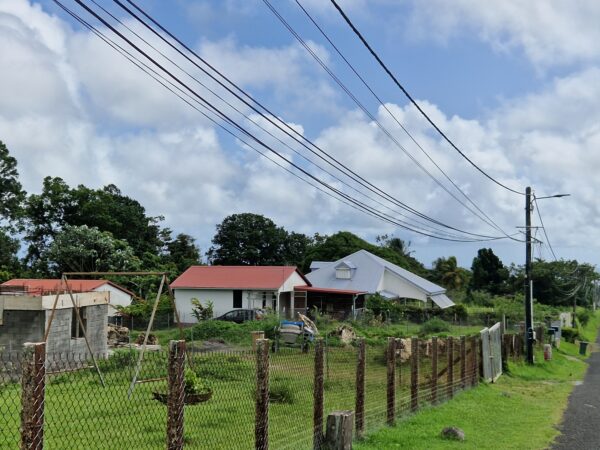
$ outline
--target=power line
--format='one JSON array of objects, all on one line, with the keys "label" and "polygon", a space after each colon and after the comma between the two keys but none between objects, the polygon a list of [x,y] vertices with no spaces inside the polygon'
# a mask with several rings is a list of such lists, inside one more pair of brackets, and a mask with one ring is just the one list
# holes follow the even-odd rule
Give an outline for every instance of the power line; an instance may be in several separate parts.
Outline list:
[{"label": "power line", "polygon": [[[361,210],[369,212],[383,220],[414,232],[437,239],[460,242],[469,242],[478,241],[471,239],[467,240],[463,239],[449,239],[423,232],[408,226],[400,221],[393,221],[383,215],[379,214],[370,207],[339,191],[316,177],[283,156],[255,136],[250,133],[244,128],[237,124],[185,84],[133,43],[121,33],[113,27],[97,13],[91,9],[80,0],[74,0],[89,13],[95,17],[129,45],[182,86],[209,107],[221,118],[244,134],[252,139],[307,176],[328,189],[345,198],[345,199],[358,206]],[[58,0],[53,0],[62,7],[65,8]]]},{"label": "power line", "polygon": [[540,210],[536,196],[534,194],[534,201],[536,208],[536,209],[540,222],[548,246],[555,260],[558,261],[558,260],[550,242],[547,232],[546,228],[544,225]]},{"label": "power line", "polygon": [[[496,239],[498,237],[473,233],[445,224],[418,211],[393,197],[372,184],[334,158],[322,149],[282,121],[273,113],[239,87],[205,60],[169,32],[131,0],[126,1],[136,9],[162,31],[173,39],[231,85],[243,95],[259,106],[274,118],[280,122],[292,132],[335,162],[335,164],[324,158],[294,136],[282,129],[280,125],[247,102],[200,66],[177,48],[159,33],[142,20],[119,0],[112,0],[163,41],[237,98],[275,126],[323,160],[366,188],[402,208],[424,219],[446,228],[473,236]],[[188,75],[201,84],[197,79],[188,73]],[[336,164],[340,165],[346,172],[342,171]]]},{"label": "power line", "polygon": [[298,0],[296,0],[296,3],[323,36],[327,40],[337,53],[372,95],[400,127],[410,139],[455,188],[481,213],[490,221],[493,226],[509,238],[513,238],[508,235],[466,194],[434,160],[404,125],[399,120],[386,104],[357,70],[324,30],[317,22],[314,18]]},{"label": "power line", "polygon": [[[490,219],[486,220],[457,197],[417,160],[396,138],[365,106],[354,94],[337,76],[306,42],[268,0],[262,0],[265,4],[275,16],[317,62],[328,74],[335,82],[352,100],[377,126],[409,159],[435,182],[440,187],[466,209],[487,224],[498,230],[506,236],[510,238],[503,230]],[[450,179],[421,146],[421,150],[438,169],[449,179]],[[380,100],[380,102],[402,128],[406,133],[407,131]],[[460,190],[454,183],[450,180],[455,187]],[[474,204],[469,198],[468,200]],[[463,195],[467,196],[461,191]],[[479,208],[475,205],[478,210]]]},{"label": "power line", "polygon": [[524,193],[510,187],[495,179],[476,164],[462,151],[454,143],[433,121],[418,104],[406,89],[402,85],[374,50],[335,0],[330,0],[347,24],[352,30],[387,74],[408,99],[417,109],[421,114],[430,124],[444,139],[448,143],[468,162],[483,175],[493,182],[507,190],[516,194],[525,195]]},{"label": "power line", "polygon": [[[388,206],[374,198],[357,189],[305,156],[265,128],[259,123],[251,117],[238,109],[224,98],[182,67],[129,27],[129,26],[100,5],[95,0],[91,0],[94,4],[147,45],[204,88],[239,114],[247,120],[251,122],[280,143],[302,158],[349,188],[368,199],[391,211],[417,223],[416,227],[423,227],[432,231],[437,232],[449,237],[458,237],[427,224],[411,218],[405,214]],[[492,238],[496,238],[492,236],[478,235],[466,232],[477,237]]]}]

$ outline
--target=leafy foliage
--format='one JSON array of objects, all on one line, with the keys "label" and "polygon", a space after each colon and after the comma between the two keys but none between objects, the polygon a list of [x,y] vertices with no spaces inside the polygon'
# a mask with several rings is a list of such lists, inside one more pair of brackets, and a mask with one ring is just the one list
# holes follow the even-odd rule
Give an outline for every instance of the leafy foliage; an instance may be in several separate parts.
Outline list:
[{"label": "leafy foliage", "polygon": [[283,228],[276,225],[272,220],[261,215],[249,213],[229,215],[216,227],[217,231],[212,241],[213,245],[208,252],[209,261],[216,265],[290,265],[299,264],[303,259],[307,249],[311,244],[311,239],[301,233],[289,233]]},{"label": "leafy foliage", "polygon": [[495,295],[499,295],[507,292],[508,288],[509,271],[503,264],[499,258],[495,255],[491,248],[484,248],[478,250],[477,256],[474,258],[471,269],[472,273],[472,277],[469,286],[470,290],[483,290]]},{"label": "leafy foliage", "polygon": [[213,313],[214,305],[212,301],[207,301],[206,305],[202,305],[200,301],[196,298],[191,298],[192,310],[192,314],[196,319],[199,322],[211,319],[213,317]]},{"label": "leafy foliage", "polygon": [[19,176],[17,168],[17,160],[9,154],[9,150],[4,143],[0,140],[0,220],[6,219],[12,223],[21,219],[22,211],[22,205],[25,199],[26,194],[18,180]]},{"label": "leafy foliage", "polygon": [[419,332],[420,335],[424,336],[437,333],[448,332],[450,331],[450,324],[437,317],[433,317],[435,318],[430,319],[421,325]]},{"label": "leafy foliage", "polygon": [[200,394],[212,392],[211,387],[200,377],[191,369],[187,368],[184,373],[185,391],[186,394]]}]

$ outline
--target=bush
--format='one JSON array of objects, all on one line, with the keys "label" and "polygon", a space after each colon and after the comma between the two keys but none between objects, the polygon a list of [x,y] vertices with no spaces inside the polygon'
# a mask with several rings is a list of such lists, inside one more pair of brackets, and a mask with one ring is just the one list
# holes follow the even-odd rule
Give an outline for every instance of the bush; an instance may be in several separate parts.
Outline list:
[{"label": "bush", "polygon": [[446,332],[450,332],[450,325],[446,322],[439,318],[433,318],[422,324],[420,328],[419,335],[423,336],[436,333]]},{"label": "bush", "polygon": [[579,331],[577,328],[563,327],[561,330],[561,337],[567,341],[572,343],[576,340],[581,340],[581,336]]},{"label": "bush", "polygon": [[185,392],[188,394],[202,394],[207,393],[212,391],[209,385],[191,369],[186,369],[184,374],[185,382]]},{"label": "bush", "polygon": [[586,326],[588,322],[589,322],[593,315],[591,311],[587,309],[582,309],[584,310],[579,310],[576,315],[579,322],[582,327]]},{"label": "bush", "polygon": [[211,319],[213,317],[213,313],[214,305],[212,301],[207,301],[205,305],[202,305],[200,301],[196,298],[191,298],[191,304],[193,305],[192,310],[192,314],[198,322],[200,322]]}]

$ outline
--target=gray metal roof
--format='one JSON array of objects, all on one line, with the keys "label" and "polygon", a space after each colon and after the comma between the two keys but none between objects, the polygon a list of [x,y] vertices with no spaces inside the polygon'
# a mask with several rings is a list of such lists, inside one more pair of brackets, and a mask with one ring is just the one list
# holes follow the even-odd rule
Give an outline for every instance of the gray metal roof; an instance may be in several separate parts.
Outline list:
[{"label": "gray metal roof", "polygon": [[[337,261],[326,263],[321,261],[311,264],[311,269],[316,268],[306,276],[314,287],[362,291],[370,293],[376,293],[386,269],[409,283],[432,299],[438,306],[445,308],[454,304],[445,294],[445,289],[427,280],[364,250],[360,250]],[[335,269],[341,262],[354,264],[355,268],[351,279],[337,279]],[[403,293],[393,293],[401,297]],[[385,292],[388,296],[392,293]]]}]

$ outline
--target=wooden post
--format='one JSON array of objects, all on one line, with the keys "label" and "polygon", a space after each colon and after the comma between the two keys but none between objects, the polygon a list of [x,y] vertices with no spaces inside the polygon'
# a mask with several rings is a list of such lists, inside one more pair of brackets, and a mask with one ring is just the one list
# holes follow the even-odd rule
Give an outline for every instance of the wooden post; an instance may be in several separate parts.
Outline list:
[{"label": "wooden post", "polygon": [[540,325],[537,330],[537,336],[536,336],[538,343],[539,347],[543,348],[544,342],[544,325]]},{"label": "wooden post", "polygon": [[359,338],[358,347],[356,377],[355,421],[356,431],[357,437],[361,437],[364,431],[364,409],[365,387],[365,374],[366,352],[366,348],[364,338]]},{"label": "wooden post", "polygon": [[336,411],[328,415],[327,419],[326,444],[328,450],[352,450],[352,433],[353,411]]},{"label": "wooden post", "polygon": [[478,343],[479,341],[477,336],[473,336],[471,339],[472,366],[471,371],[472,369],[471,380],[471,385],[476,386],[479,380],[478,371],[479,370],[478,359],[479,352],[478,351]]},{"label": "wooden post", "polygon": [[264,331],[251,331],[252,345],[252,350],[255,351],[256,351],[256,341],[259,339],[264,339]]},{"label": "wooden post", "polygon": [[454,353],[453,338],[448,336],[447,341],[447,396],[450,400],[453,396],[454,370]]},{"label": "wooden post", "polygon": [[256,379],[257,383],[256,394],[255,425],[255,450],[268,450],[269,443],[268,436],[268,431],[269,425],[268,421],[269,399],[269,339],[261,339],[257,341],[256,366]]},{"label": "wooden post", "polygon": [[324,404],[324,347],[323,338],[316,339],[315,348],[314,373],[313,408],[313,450],[320,450],[323,442],[323,426]]},{"label": "wooden post", "polygon": [[508,370],[508,351],[510,335],[506,334],[502,336],[501,343],[501,349],[502,367],[502,371],[505,372]]},{"label": "wooden post", "polygon": [[419,396],[419,339],[416,337],[412,337],[411,340],[411,411],[415,412],[418,408],[419,402],[418,394]]},{"label": "wooden post", "polygon": [[21,444],[20,448],[23,450],[42,450],[44,446],[44,413],[45,391],[45,373],[46,343],[25,343],[24,348],[22,374],[21,419]]},{"label": "wooden post", "polygon": [[438,375],[438,340],[437,336],[432,336],[432,351],[431,374],[431,401],[434,406],[437,402],[437,397]]},{"label": "wooden post", "polygon": [[395,407],[396,387],[395,383],[396,353],[396,339],[392,337],[388,337],[387,358],[387,421],[388,425],[393,425],[395,421]]},{"label": "wooden post", "polygon": [[460,375],[461,379],[460,381],[461,385],[461,389],[465,390],[466,386],[466,369],[467,365],[466,356],[466,336],[460,336]]},{"label": "wooden post", "polygon": [[167,450],[179,450],[183,449],[184,443],[184,422],[185,388],[185,341],[181,340],[171,340],[169,344],[168,377],[167,425]]}]

